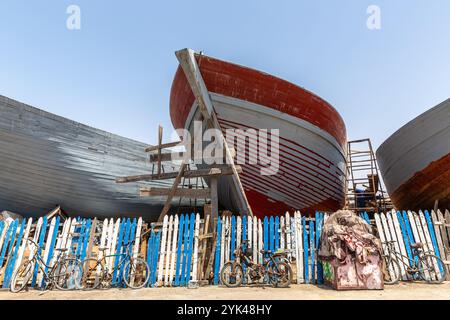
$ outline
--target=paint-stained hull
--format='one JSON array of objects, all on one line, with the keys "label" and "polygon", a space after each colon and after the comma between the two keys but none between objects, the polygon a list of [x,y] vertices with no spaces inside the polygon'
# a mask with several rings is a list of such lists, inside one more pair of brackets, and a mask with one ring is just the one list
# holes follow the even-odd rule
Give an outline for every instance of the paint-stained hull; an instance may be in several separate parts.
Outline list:
[{"label": "paint-stained hull", "polygon": [[[222,130],[231,129],[280,129],[279,169],[277,174],[269,176],[261,175],[262,163],[250,164],[248,157],[245,164],[240,164],[243,168],[241,179],[248,200],[254,214],[261,216],[269,214],[283,214],[287,211],[300,210],[311,215],[315,210],[332,211],[342,208],[344,201],[346,132],[344,122],[334,108],[314,94],[288,82],[262,72],[208,57],[196,55],[201,74],[212,99]],[[176,72],[171,91],[170,110],[172,122],[175,128],[185,128],[192,129],[193,121],[200,118],[199,110],[183,71],[180,67]],[[219,180],[219,201],[227,209],[238,210],[229,177]]]},{"label": "paint-stained hull", "polygon": [[434,207],[435,200],[439,200],[439,207],[444,208],[450,207],[450,98],[442,103],[419,116],[401,128],[385,141],[377,151],[377,158],[386,187],[395,206],[399,209],[411,209],[416,210]]},{"label": "paint-stained hull", "polygon": [[[145,144],[84,125],[55,115],[2,96],[0,96],[0,210],[7,210],[27,216],[38,216],[46,213],[58,204],[71,215],[107,217],[112,216],[142,216],[149,220],[157,218],[165,201],[165,197],[139,198],[139,188],[143,186],[151,186],[168,187],[173,181],[144,183],[116,184],[114,179],[119,176],[135,175],[152,172],[152,167],[144,150]],[[165,167],[166,172],[171,171],[171,167]],[[178,200],[174,200],[174,205],[179,205]]]}]

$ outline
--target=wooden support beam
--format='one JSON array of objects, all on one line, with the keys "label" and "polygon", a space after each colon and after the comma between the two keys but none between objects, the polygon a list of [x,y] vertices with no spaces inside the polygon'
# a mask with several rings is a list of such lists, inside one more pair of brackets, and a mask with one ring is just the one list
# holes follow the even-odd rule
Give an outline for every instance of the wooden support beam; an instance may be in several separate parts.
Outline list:
[{"label": "wooden support beam", "polygon": [[[225,165],[223,166],[214,167],[206,169],[192,170],[185,171],[183,175],[184,178],[195,178],[216,176],[225,175],[232,175],[233,173],[232,169],[228,166]],[[161,173],[160,175],[154,174],[148,174],[132,176],[124,177],[120,177],[116,179],[116,183],[128,183],[133,182],[144,181],[163,180],[174,179],[178,176],[178,172],[171,172],[169,173]],[[242,166],[235,166],[238,173],[242,172]]]},{"label": "wooden support beam", "polygon": [[150,146],[146,148],[145,147],[145,152],[159,151],[157,150],[160,149],[165,149],[175,147],[181,145],[182,145],[182,141],[178,141],[180,142],[174,142],[162,144],[160,145]]},{"label": "wooden support beam", "polygon": [[169,193],[165,204],[159,217],[158,222],[162,222],[164,217],[168,212],[170,208],[172,199],[174,196],[177,190],[185,171],[187,166],[187,162],[183,162],[178,173],[177,177],[176,177],[174,182],[172,188]]},{"label": "wooden support beam", "polygon": [[[199,189],[177,188],[173,196],[185,197],[186,198],[210,198],[211,191],[209,188]],[[167,196],[171,194],[172,188],[151,187],[149,188],[140,188],[140,197],[149,196]]]},{"label": "wooden support beam", "polygon": [[[156,154],[151,154],[149,157],[150,162],[159,162],[159,160],[163,162],[171,162],[172,160],[172,153],[166,152],[168,153]],[[208,163],[221,163],[219,162],[220,160],[223,164],[225,162],[223,157],[219,157],[215,158],[211,157],[203,157],[202,159],[203,163],[207,164]],[[184,152],[176,152],[178,159],[183,158],[185,154]]]},{"label": "wooden support beam", "polygon": [[209,127],[218,129],[222,136],[222,140],[224,141],[224,147],[226,155],[227,164],[230,164],[233,171],[233,182],[239,202],[241,214],[246,215],[253,215],[238,174],[235,168],[233,155],[232,155],[229,147],[222,133],[221,127],[219,123],[207,88],[201,75],[199,67],[195,58],[193,50],[189,49],[182,49],[175,53],[190,85],[192,91],[198,103],[201,112]]}]

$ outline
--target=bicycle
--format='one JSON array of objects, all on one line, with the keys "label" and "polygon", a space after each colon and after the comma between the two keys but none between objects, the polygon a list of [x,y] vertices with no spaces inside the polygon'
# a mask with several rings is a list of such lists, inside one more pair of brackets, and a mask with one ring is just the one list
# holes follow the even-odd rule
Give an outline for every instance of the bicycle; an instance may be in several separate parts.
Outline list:
[{"label": "bicycle", "polygon": [[[132,242],[129,242],[123,246],[127,247],[125,253],[103,255],[101,259],[91,258],[85,258],[82,263],[83,268],[82,287],[83,290],[93,290],[100,287],[105,288],[109,287],[117,280],[123,279],[128,288],[137,289],[144,287],[148,282],[150,274],[150,269],[146,261],[140,258],[134,258],[129,247]],[[110,265],[115,257],[115,266],[110,270]],[[110,248],[104,247],[98,250],[104,252]]]},{"label": "bicycle", "polygon": [[27,239],[31,244],[35,246],[34,254],[29,259],[24,261],[12,276],[11,280],[10,291],[14,293],[18,293],[26,288],[38,268],[42,272],[44,283],[43,289],[45,290],[50,288],[53,286],[60,290],[65,290],[78,289],[80,286],[80,280],[82,271],[81,267],[81,263],[78,259],[66,256],[67,248],[60,248],[54,249],[59,252],[54,263],[51,267],[51,263],[46,264],[40,253],[39,245],[31,239]]},{"label": "bicycle", "polygon": [[438,284],[443,282],[446,278],[446,267],[444,263],[440,258],[433,254],[422,250],[424,244],[420,243],[411,244],[412,254],[412,258],[407,257],[396,251],[395,246],[395,241],[382,242],[387,248],[390,254],[386,255],[382,255],[384,261],[388,272],[385,276],[384,284],[390,285],[398,283],[401,277],[401,271],[400,262],[401,262],[407,275],[409,275],[413,280],[419,278],[431,284]]},{"label": "bicycle", "polygon": [[[237,259],[226,263],[225,263],[221,270],[220,275],[221,282],[228,287],[238,287],[243,283],[244,277],[248,276],[254,284],[256,283],[261,279],[267,280],[274,287],[287,287],[290,285],[292,277],[292,272],[289,263],[285,262],[281,256],[276,256],[269,250],[262,250],[260,251],[265,257],[263,264],[254,263],[251,257],[251,253],[247,246],[248,240],[244,240],[239,248],[234,253]],[[246,274],[244,275],[243,263],[246,267]]]}]

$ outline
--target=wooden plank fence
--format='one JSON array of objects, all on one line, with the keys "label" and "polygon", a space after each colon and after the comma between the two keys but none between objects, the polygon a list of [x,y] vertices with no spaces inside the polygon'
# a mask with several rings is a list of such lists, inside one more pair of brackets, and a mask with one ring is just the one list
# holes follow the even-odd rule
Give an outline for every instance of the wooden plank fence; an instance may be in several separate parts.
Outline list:
[{"label": "wooden plank fence", "polygon": [[[383,244],[382,247],[384,254],[391,254],[388,247],[385,243],[390,241],[394,241],[394,250],[404,256],[403,260],[406,265],[410,265],[413,258],[411,245],[419,242],[424,244],[423,250],[439,257],[443,260],[447,271],[447,280],[450,280],[450,245],[449,241],[450,223],[450,212],[446,210],[445,215],[439,210],[436,212],[432,210],[431,213],[427,210],[417,212],[409,211],[393,211],[374,215],[374,221]],[[405,264],[400,263],[401,280],[407,281],[411,280],[411,275],[406,272]],[[391,274],[394,272],[392,265],[387,267],[387,272]],[[437,275],[427,274],[426,277],[436,277]],[[366,221],[370,222],[367,216]]]},{"label": "wooden plank fence", "polygon": [[[50,219],[43,217],[36,220],[30,219],[7,221],[0,221],[0,286],[5,289],[9,288],[12,275],[22,262],[33,254],[33,250],[38,250],[47,264],[51,267],[56,261],[57,249],[66,248],[70,254],[82,260],[88,257],[100,258],[104,255],[119,254],[129,250],[134,257],[140,257],[146,260],[150,268],[149,287],[174,286],[188,286],[191,281],[201,281],[217,285],[221,283],[219,275],[222,266],[228,261],[234,259],[234,250],[240,246],[243,240],[248,240],[253,260],[261,263],[264,259],[261,250],[286,250],[293,270],[295,283],[323,283],[323,268],[317,257],[323,223],[328,215],[318,211],[313,218],[302,216],[299,211],[276,217],[253,218],[228,215],[224,215],[213,224],[200,218],[199,214],[186,214],[166,216],[161,224],[146,224],[141,218],[95,219],[71,218],[61,221],[59,215]],[[425,250],[433,253],[442,258],[449,268],[450,252],[450,212],[426,211],[416,213],[409,211],[376,214],[372,222],[366,212],[359,215],[366,221],[375,225],[383,242],[391,240],[395,241],[395,250],[411,258],[411,244],[419,241],[425,244]],[[36,267],[30,285],[38,289],[44,284],[42,271]],[[121,270],[116,270],[111,277],[111,286],[123,286]],[[119,258],[109,257],[106,261],[110,271],[119,265]],[[38,248],[29,245],[26,239],[31,239],[38,244]],[[408,275],[402,267],[402,280],[410,280]],[[383,245],[384,253],[388,252],[387,246]],[[211,225],[215,225],[215,229],[210,231]],[[105,251],[98,249],[105,246]],[[388,265],[388,273],[392,271]]]},{"label": "wooden plank fence", "polygon": [[[234,258],[234,250],[247,238],[255,261],[262,262],[263,257],[259,250],[265,249],[275,251],[282,249],[288,251],[294,273],[294,280],[298,283],[323,283],[321,264],[317,262],[317,249],[319,245],[322,226],[326,215],[318,212],[314,218],[304,217],[298,211],[293,214],[287,213],[280,217],[264,217],[263,219],[228,215],[221,217],[216,223],[216,229],[208,232],[210,225],[200,218],[199,214],[187,214],[166,216],[161,226],[154,223],[146,225],[141,218],[95,219],[69,218],[64,221],[58,216],[48,219],[44,216],[34,221],[32,218],[12,221],[0,221],[0,286],[5,289],[9,288],[12,275],[25,259],[29,259],[37,249],[50,269],[56,261],[58,249],[67,249],[69,254],[81,260],[89,257],[98,258],[112,254],[119,254],[129,250],[136,257],[140,257],[146,260],[150,268],[149,287],[170,286],[187,286],[190,281],[207,281],[212,284],[219,284],[219,273],[224,263]],[[30,283],[31,287],[41,288],[44,284],[42,271],[36,266]],[[121,270],[114,270],[111,280],[111,286],[123,286]],[[110,257],[105,261],[110,270],[119,265],[119,257]],[[25,240],[31,239],[38,244],[37,248]]]}]

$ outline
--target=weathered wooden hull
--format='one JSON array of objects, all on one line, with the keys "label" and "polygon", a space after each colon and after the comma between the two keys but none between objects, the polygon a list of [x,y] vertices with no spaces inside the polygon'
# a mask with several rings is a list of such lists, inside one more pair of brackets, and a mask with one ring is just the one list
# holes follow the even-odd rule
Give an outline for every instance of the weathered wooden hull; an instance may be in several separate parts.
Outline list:
[{"label": "weathered wooden hull", "polygon": [[[122,176],[150,173],[152,168],[144,151],[145,144],[93,128],[55,115],[2,96],[0,96],[0,210],[7,210],[27,216],[38,216],[48,212],[58,204],[72,215],[107,217],[112,216],[143,216],[150,220],[157,218],[165,201],[165,197],[139,198],[139,187],[157,186],[168,187],[173,181],[144,183],[116,184],[115,177]],[[166,167],[166,172],[172,171],[170,167]],[[178,206],[178,199],[173,202]]]},{"label": "weathered wooden hull", "polygon": [[[250,165],[248,159],[245,164],[240,164],[243,169],[241,180],[253,213],[259,216],[268,215],[283,214],[287,211],[300,210],[305,213],[312,214],[317,210],[326,211],[335,211],[344,205],[346,132],[344,122],[334,108],[314,94],[288,82],[262,72],[204,56],[196,55],[201,74],[212,99],[222,130],[233,129],[280,129],[280,149],[279,154],[280,164],[278,174],[271,176],[260,175],[261,164]],[[176,72],[171,91],[170,110],[172,122],[175,128],[192,128],[194,119],[199,119],[199,112],[189,85],[181,68]],[[231,188],[230,177],[219,180],[219,201],[225,208],[236,211],[235,197]]]},{"label": "weathered wooden hull", "polygon": [[387,190],[395,206],[399,209],[409,209],[413,210],[433,208],[435,200],[439,200],[439,207],[444,208],[450,207],[450,98],[442,103],[419,116],[398,130],[381,145],[377,151],[377,158],[382,176],[386,185]]}]

